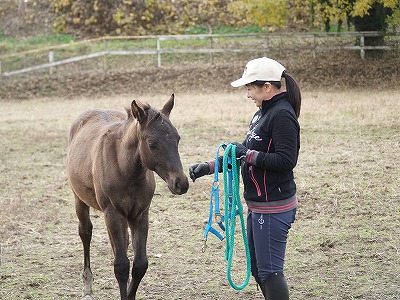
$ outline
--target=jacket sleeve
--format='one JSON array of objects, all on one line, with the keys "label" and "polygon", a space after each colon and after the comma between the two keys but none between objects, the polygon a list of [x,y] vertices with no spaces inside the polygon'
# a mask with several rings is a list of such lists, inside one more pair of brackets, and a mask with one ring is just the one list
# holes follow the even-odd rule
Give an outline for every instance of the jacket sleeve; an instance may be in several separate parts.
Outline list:
[{"label": "jacket sleeve", "polygon": [[299,133],[300,129],[296,118],[286,110],[282,110],[277,113],[271,121],[272,131],[272,142],[273,152],[258,152],[255,161],[253,158],[253,163],[260,168],[279,171],[284,170],[291,170],[297,165],[298,154],[300,146],[299,143]]}]

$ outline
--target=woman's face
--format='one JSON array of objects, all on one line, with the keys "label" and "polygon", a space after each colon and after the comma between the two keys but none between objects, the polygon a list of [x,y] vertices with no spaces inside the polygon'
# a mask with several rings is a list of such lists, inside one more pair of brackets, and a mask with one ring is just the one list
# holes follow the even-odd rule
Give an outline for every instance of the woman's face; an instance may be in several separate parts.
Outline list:
[{"label": "woman's face", "polygon": [[256,106],[258,107],[262,107],[262,101],[270,99],[272,96],[270,95],[271,89],[271,84],[269,83],[265,83],[262,87],[258,86],[254,84],[250,84],[246,85],[247,93],[247,97],[252,100],[253,100]]}]

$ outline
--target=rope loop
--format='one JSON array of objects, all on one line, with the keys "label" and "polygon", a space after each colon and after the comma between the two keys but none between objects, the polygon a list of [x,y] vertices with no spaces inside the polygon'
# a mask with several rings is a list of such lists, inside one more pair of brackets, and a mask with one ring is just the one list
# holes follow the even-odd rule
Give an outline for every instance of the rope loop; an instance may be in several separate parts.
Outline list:
[{"label": "rope loop", "polygon": [[[223,159],[224,191],[224,211],[226,242],[225,257],[227,261],[227,279],[232,288],[238,290],[242,290],[248,285],[251,274],[251,270],[250,253],[247,238],[244,218],[243,213],[243,207],[240,200],[240,191],[239,187],[240,179],[240,161],[236,159],[236,145],[230,144],[226,147]],[[246,276],[243,283],[240,286],[234,283],[231,275],[235,240],[235,234],[236,216],[239,216],[241,229],[242,238],[246,256]]]},{"label": "rope loop", "polygon": [[[240,200],[240,162],[236,157],[236,145],[223,143],[217,148],[214,176],[214,180],[210,195],[210,209],[209,218],[204,233],[204,250],[206,245],[207,235],[210,232],[217,236],[221,241],[225,238],[226,243],[225,258],[227,261],[227,279],[232,288],[238,290],[242,290],[248,285],[251,274],[251,270],[250,253],[247,238],[243,213],[243,207]],[[241,233],[246,256],[246,276],[241,286],[234,283],[231,272],[232,271],[233,257],[235,242],[235,235],[236,215],[240,218]],[[225,149],[223,157],[224,200],[224,215],[221,215],[219,206],[218,177],[219,152],[221,148]],[[225,237],[214,228],[212,226],[212,221],[213,213],[219,226],[225,233]]]}]

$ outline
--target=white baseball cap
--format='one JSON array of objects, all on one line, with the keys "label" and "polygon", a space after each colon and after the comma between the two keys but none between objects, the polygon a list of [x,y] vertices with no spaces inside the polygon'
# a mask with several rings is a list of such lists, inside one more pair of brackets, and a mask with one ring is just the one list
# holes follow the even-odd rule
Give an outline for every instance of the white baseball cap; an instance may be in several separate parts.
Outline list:
[{"label": "white baseball cap", "polygon": [[280,81],[282,77],[282,74],[285,69],[280,63],[272,59],[265,57],[252,60],[247,63],[241,78],[231,83],[232,87],[239,87],[250,83],[256,81]]}]

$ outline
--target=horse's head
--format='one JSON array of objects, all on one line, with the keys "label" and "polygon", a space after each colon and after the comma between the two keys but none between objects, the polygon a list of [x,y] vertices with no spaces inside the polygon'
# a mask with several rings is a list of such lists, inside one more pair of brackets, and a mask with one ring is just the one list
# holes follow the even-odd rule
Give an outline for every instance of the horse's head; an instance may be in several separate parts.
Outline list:
[{"label": "horse's head", "polygon": [[131,105],[132,114],[138,121],[140,128],[140,133],[139,137],[140,141],[140,153],[143,164],[149,169],[156,172],[167,184],[172,193],[177,194],[183,194],[187,192],[189,185],[188,179],[183,170],[178,149],[180,137],[176,128],[174,127],[169,119],[169,116],[174,104],[174,95],[172,94],[170,98],[165,104],[163,108],[159,111],[134,100]]}]

